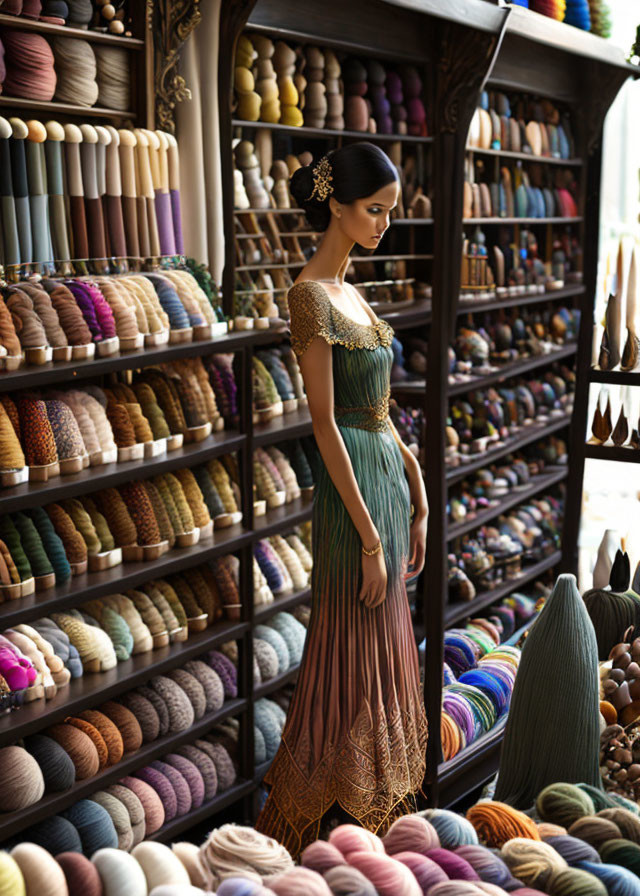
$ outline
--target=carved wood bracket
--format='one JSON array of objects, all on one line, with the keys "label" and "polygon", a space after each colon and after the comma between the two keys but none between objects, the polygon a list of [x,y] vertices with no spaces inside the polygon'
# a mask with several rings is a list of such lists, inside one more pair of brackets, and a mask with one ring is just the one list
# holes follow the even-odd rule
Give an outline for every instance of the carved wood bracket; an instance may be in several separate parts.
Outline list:
[{"label": "carved wood bracket", "polygon": [[147,27],[152,31],[154,50],[154,76],[156,119],[156,128],[174,133],[175,129],[174,112],[177,103],[191,98],[191,93],[185,80],[178,72],[180,52],[186,40],[198,25],[202,17],[199,0],[147,0]]}]

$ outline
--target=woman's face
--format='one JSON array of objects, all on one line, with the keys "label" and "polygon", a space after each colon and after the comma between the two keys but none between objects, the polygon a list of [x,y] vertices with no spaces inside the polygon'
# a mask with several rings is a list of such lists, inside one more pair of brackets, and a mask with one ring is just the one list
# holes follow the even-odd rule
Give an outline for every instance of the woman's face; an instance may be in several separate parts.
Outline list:
[{"label": "woman's face", "polygon": [[384,233],[389,225],[389,216],[391,211],[397,203],[399,192],[399,183],[394,181],[367,197],[355,200],[348,204],[336,204],[335,213],[338,218],[340,227],[352,241],[367,249],[376,249]]}]

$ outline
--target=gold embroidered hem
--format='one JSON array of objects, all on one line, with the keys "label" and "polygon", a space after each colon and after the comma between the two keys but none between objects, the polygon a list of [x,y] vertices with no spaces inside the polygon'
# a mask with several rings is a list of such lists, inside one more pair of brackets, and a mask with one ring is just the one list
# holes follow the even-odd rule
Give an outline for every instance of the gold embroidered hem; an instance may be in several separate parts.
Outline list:
[{"label": "gold embroidered hem", "polygon": [[285,846],[295,859],[308,844],[318,839],[322,818],[336,804],[367,829],[382,836],[397,817],[416,810],[415,794],[419,792],[424,778],[427,727],[419,709],[414,721],[398,711],[393,720],[380,717],[374,727],[364,720],[370,714],[366,711],[345,744],[337,749],[330,749],[309,778],[299,766],[299,758],[304,752],[300,743],[295,744],[295,756],[284,738],[277,756],[265,776],[265,783],[271,786],[270,794],[255,828],[273,837]]}]

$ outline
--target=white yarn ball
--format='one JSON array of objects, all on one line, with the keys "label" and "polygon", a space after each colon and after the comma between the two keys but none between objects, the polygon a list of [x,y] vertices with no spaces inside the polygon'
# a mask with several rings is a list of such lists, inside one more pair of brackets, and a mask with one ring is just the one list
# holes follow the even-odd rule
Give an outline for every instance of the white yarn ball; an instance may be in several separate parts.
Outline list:
[{"label": "white yarn ball", "polygon": [[131,854],[140,865],[146,877],[148,887],[150,891],[161,885],[170,884],[190,885],[189,875],[177,856],[166,845],[150,841],[146,841],[136,845]]},{"label": "white yarn ball", "polygon": [[201,888],[183,884],[165,884],[154,887],[148,896],[206,896],[207,891],[202,890]]},{"label": "white yarn ball", "polygon": [[104,896],[121,896],[125,893],[129,896],[147,896],[148,892],[146,877],[138,862],[130,854],[114,848],[105,848],[99,850],[93,855],[92,860],[98,871],[103,885]]}]

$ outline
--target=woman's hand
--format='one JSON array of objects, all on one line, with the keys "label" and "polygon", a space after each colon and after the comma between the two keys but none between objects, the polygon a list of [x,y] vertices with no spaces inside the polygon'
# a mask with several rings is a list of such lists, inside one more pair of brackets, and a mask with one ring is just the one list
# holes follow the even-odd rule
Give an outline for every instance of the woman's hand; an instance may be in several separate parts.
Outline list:
[{"label": "woman's hand", "polygon": [[426,521],[428,514],[428,507],[426,491],[424,480],[419,462],[412,456],[411,460],[406,461],[405,464],[408,480],[411,502],[414,508],[414,519],[424,517]]},{"label": "woman's hand", "polygon": [[387,570],[382,549],[372,556],[362,553],[362,585],[359,597],[368,609],[372,609],[382,604],[386,597],[387,585]]},{"label": "woman's hand", "polygon": [[405,579],[414,577],[421,572],[424,566],[425,558],[427,527],[427,514],[420,515],[416,514],[411,524],[410,531],[410,553],[409,566],[414,568],[405,570],[404,577]]}]

